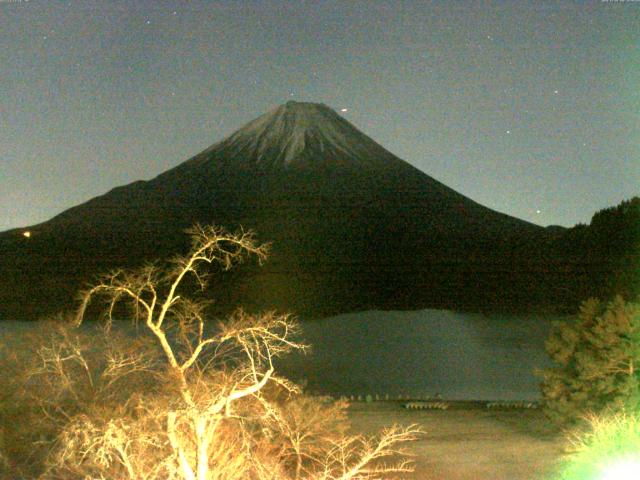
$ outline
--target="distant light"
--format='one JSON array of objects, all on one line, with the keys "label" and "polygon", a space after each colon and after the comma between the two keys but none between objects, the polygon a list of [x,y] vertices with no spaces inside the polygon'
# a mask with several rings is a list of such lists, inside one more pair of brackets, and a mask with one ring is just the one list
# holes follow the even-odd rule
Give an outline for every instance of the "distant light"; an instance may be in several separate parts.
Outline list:
[{"label": "distant light", "polygon": [[606,468],[600,480],[638,480],[640,469],[640,461],[636,460],[621,460]]},{"label": "distant light", "polygon": [[541,210],[536,210],[536,213],[539,214],[541,213]]},{"label": "distant light", "polygon": [[347,112],[349,110],[347,108],[343,108],[339,111],[343,112]]},{"label": "distant light", "polygon": [[31,237],[31,232],[29,231],[24,231],[23,234],[24,237],[29,238]]}]

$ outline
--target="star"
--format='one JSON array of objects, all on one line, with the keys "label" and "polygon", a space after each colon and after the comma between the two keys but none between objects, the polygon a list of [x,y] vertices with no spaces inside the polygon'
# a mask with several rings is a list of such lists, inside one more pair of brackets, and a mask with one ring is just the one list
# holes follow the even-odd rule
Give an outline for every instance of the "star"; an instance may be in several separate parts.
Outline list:
[{"label": "star", "polygon": [[343,112],[347,112],[349,110],[347,108],[343,108],[339,111]]},{"label": "star", "polygon": [[150,26],[151,22],[150,20],[146,20],[146,22],[145,22],[148,26],[149,24]]},{"label": "star", "polygon": [[559,90],[554,90],[554,94],[559,94]]},{"label": "star", "polygon": [[506,130],[506,134],[511,134],[511,131],[510,130]]},{"label": "star", "polygon": [[536,214],[541,214],[541,210],[536,210]]}]

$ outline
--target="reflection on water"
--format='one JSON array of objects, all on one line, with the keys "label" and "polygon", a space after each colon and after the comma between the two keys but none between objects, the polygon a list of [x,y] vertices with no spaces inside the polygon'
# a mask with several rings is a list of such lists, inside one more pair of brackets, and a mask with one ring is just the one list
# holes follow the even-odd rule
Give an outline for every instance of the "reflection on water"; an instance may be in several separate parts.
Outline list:
[{"label": "reflection on water", "polygon": [[435,310],[407,312],[390,312],[374,311],[343,315],[303,324],[304,339],[313,346],[312,353],[303,356],[296,355],[281,362],[280,372],[295,379],[306,379],[308,390],[341,395],[420,396],[432,396],[439,394],[448,399],[515,400],[539,400],[539,381],[533,370],[550,365],[543,347],[553,319],[536,316],[520,316],[468,314]]}]

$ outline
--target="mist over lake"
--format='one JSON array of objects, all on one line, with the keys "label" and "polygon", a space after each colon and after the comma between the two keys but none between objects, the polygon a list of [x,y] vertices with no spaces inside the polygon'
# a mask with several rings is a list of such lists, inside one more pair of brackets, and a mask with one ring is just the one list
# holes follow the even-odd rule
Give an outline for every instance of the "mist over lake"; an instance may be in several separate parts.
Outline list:
[{"label": "mist over lake", "polygon": [[[338,395],[365,395],[422,397],[439,395],[450,400],[536,400],[540,398],[539,381],[533,370],[550,366],[543,344],[550,331],[552,322],[563,318],[537,315],[484,315],[430,309],[419,311],[371,311],[345,314],[314,321],[302,321],[303,340],[313,348],[306,354],[294,353],[280,360],[277,367],[280,374],[305,383],[308,392]],[[38,323],[0,321],[0,338],[11,338],[12,347],[22,348],[22,335]],[[89,321],[82,328],[93,329],[98,325]]]},{"label": "mist over lake", "polygon": [[372,311],[341,315],[302,324],[305,340],[313,346],[311,352],[305,355],[295,354],[281,361],[280,372],[295,379],[305,379],[309,391],[339,395],[375,395],[396,397],[400,395],[413,397],[441,395],[444,399],[467,400],[539,400],[539,380],[534,374],[535,369],[549,367],[549,362],[544,347],[544,342],[550,332],[552,321],[563,319],[531,315],[493,315],[471,314],[440,310],[416,311]]}]

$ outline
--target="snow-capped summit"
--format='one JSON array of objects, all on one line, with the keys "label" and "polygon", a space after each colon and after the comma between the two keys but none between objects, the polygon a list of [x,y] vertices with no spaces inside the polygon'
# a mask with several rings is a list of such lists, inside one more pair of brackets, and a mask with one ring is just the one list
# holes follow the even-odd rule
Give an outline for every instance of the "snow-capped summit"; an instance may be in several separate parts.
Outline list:
[{"label": "snow-capped summit", "polygon": [[216,152],[224,150],[227,157],[234,157],[236,162],[249,163],[268,168],[284,168],[303,165],[309,161],[336,162],[356,162],[359,167],[378,162],[381,157],[387,157],[391,154],[355,127],[332,109],[325,104],[289,101],[256,118],[222,141],[205,150],[199,157],[206,154],[215,156]]}]

